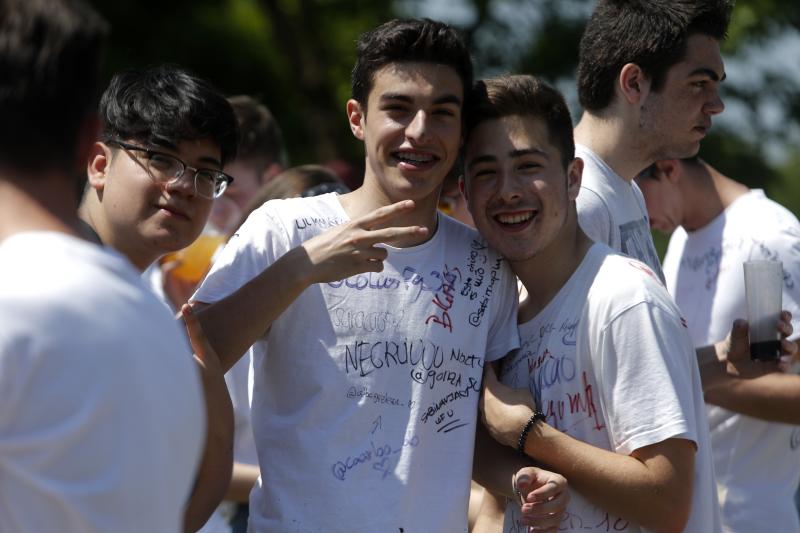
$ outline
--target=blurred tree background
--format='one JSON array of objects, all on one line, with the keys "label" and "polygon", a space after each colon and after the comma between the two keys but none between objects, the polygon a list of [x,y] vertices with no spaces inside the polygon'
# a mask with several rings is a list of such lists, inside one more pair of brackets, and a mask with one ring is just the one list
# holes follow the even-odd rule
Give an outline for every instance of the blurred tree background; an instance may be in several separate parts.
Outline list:
[{"label": "blurred tree background", "polygon": [[[558,86],[566,94],[576,120],[580,114],[573,81],[580,35],[594,0],[400,0],[381,2],[362,0],[147,0],[127,1],[90,0],[112,25],[111,49],[107,62],[107,76],[118,69],[175,61],[211,81],[226,94],[251,94],[259,97],[273,112],[283,128],[292,165],[343,159],[360,173],[364,165],[361,145],[351,137],[343,109],[349,94],[349,73],[354,61],[354,44],[359,34],[394,16],[430,16],[461,27],[473,49],[478,77],[505,72],[535,73]],[[723,48],[728,76],[723,92],[727,108],[702,146],[701,155],[725,173],[753,187],[763,187],[772,198],[800,214],[800,6],[798,0],[739,0],[735,5],[729,37]]]}]

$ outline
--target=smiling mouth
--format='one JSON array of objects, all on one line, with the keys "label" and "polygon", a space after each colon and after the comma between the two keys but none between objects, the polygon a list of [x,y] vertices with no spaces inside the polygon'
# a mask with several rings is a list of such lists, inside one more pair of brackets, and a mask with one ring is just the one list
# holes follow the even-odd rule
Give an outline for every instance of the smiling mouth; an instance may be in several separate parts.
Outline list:
[{"label": "smiling mouth", "polygon": [[532,220],[539,212],[535,210],[530,210],[526,211],[509,213],[503,213],[495,215],[494,219],[503,226],[512,227],[518,227],[523,225]]},{"label": "smiling mouth", "polygon": [[404,151],[400,152],[395,152],[391,155],[403,166],[408,167],[424,167],[429,166],[438,161],[438,158],[432,154],[420,152],[413,152]]}]

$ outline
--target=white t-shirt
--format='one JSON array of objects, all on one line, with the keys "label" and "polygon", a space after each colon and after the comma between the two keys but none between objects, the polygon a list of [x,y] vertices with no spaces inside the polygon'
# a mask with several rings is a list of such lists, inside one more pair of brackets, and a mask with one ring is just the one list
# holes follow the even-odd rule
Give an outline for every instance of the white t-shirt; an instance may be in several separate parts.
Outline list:
[{"label": "white t-shirt", "polygon": [[584,145],[576,144],[576,157],[580,157],[584,162],[581,188],[576,201],[579,224],[585,233],[593,240],[604,243],[616,251],[640,260],[649,266],[663,282],[664,277],[650,231],[649,220],[643,196],[636,182],[624,180],[596,154]]},{"label": "white t-shirt", "polygon": [[[720,518],[713,478],[708,430],[696,357],[682,318],[667,292],[647,266],[634,259],[617,254],[601,243],[595,243],[587,253],[579,267],[549,304],[533,319],[520,325],[521,348],[503,362],[500,381],[514,388],[529,387],[549,425],[596,447],[627,455],[640,448],[674,438],[690,439],[697,446],[691,515],[685,532],[710,533],[720,531]],[[643,531],[640,527],[593,505],[574,489],[560,531]],[[516,531],[520,511],[517,503],[512,502],[507,507],[505,532]]]},{"label": "white t-shirt", "polygon": [[[689,234],[680,227],[672,235],[664,264],[667,286],[687,318],[694,345],[706,345],[725,338],[734,319],[747,317],[742,262],[752,259],[775,259],[783,261],[784,273],[783,308],[793,312],[795,332],[800,327],[800,224],[788,210],[766,198],[761,190],[754,190],[737,199],[722,213],[706,226]],[[738,414],[716,406],[708,406],[715,466],[725,529],[731,532],[774,531],[800,531],[800,523],[793,499],[800,477],[800,427],[768,422]]]},{"label": "white t-shirt", "polygon": [[[437,232],[427,242],[411,248],[389,248],[383,272],[363,274],[333,283],[311,285],[273,324],[269,332],[252,347],[254,380],[252,418],[262,478],[251,495],[250,526],[251,531],[334,532],[432,531],[465,532],[477,409],[484,360],[495,360],[517,347],[515,278],[505,262],[471,228],[440,215]],[[335,193],[315,197],[272,201],[255,211],[222,252],[194,299],[211,303],[231,293],[286,252],[311,237],[348,220]]]},{"label": "white t-shirt", "polygon": [[180,329],[162,304],[145,288],[136,271],[121,256],[84,241],[57,233],[33,232],[14,235],[0,244],[0,471],[0,532],[182,532],[183,512],[195,478],[205,432],[205,414],[198,373]]}]

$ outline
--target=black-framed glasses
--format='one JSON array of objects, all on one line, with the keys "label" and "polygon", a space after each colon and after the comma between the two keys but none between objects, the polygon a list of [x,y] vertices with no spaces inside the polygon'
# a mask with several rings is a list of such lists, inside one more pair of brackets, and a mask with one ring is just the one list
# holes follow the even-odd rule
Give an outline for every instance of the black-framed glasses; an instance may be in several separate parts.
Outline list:
[{"label": "black-framed glasses", "polygon": [[229,184],[233,182],[233,178],[221,171],[213,169],[200,169],[189,166],[179,158],[168,154],[116,140],[107,141],[107,144],[118,146],[127,152],[132,151],[142,152],[146,155],[143,159],[146,170],[157,183],[165,185],[173,185],[185,175],[187,169],[193,172],[195,192],[200,196],[209,199],[214,199],[221,196]]}]

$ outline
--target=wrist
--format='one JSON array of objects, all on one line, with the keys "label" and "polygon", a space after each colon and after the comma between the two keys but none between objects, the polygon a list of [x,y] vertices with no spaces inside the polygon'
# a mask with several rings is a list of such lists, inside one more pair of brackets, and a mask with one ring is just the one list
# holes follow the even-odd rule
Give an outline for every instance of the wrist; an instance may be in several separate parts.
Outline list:
[{"label": "wrist", "polygon": [[544,422],[546,420],[546,416],[540,411],[536,410],[524,424],[520,432],[516,445],[517,452],[526,457],[529,455],[526,452],[526,446],[531,431],[536,424],[540,421]]},{"label": "wrist", "polygon": [[305,247],[301,245],[291,249],[275,262],[282,263],[286,273],[286,282],[294,286],[297,291],[301,292],[318,281],[314,279],[314,263]]}]

